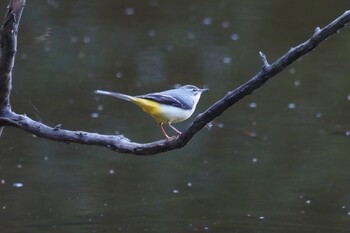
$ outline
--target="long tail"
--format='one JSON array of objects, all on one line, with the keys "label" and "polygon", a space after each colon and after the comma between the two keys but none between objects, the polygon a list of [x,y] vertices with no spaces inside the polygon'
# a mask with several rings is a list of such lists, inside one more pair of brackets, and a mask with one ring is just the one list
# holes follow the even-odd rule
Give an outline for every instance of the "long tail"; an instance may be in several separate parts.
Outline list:
[{"label": "long tail", "polygon": [[96,90],[95,92],[96,94],[100,94],[104,95],[111,96],[122,99],[127,101],[131,101],[134,97],[127,95],[115,92],[112,92],[100,90]]}]

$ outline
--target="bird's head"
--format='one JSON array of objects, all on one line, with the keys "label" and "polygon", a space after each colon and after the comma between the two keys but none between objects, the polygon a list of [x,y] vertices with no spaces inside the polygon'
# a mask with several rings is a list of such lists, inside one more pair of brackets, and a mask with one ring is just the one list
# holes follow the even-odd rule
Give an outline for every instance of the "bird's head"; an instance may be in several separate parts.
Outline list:
[{"label": "bird's head", "polygon": [[204,88],[202,89],[197,87],[193,85],[184,85],[179,88],[185,91],[191,95],[192,96],[199,96],[204,92],[208,91],[209,90],[208,88]]}]

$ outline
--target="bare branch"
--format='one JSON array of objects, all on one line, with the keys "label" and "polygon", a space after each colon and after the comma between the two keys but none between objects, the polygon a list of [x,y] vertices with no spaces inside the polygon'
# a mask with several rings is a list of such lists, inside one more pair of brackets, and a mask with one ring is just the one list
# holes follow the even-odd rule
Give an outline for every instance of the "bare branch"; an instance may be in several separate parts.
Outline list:
[{"label": "bare branch", "polygon": [[[0,106],[5,106],[6,111],[0,109],[0,126],[3,125],[16,127],[37,136],[57,141],[69,143],[76,143],[100,146],[119,152],[140,155],[151,155],[183,147],[190,141],[193,136],[207,124],[217,117],[234,104],[260,87],[267,81],[283,70],[289,65],[315,48],[322,42],[345,26],[350,20],[350,11],[347,11],[324,28],[317,27],[313,35],[305,42],[291,49],[270,66],[264,54],[260,52],[260,58],[263,64],[261,71],[248,81],[225,96],[214,104],[203,113],[199,114],[189,126],[179,137],[174,140],[168,141],[158,141],[144,144],[132,142],[128,139],[121,135],[104,135],[80,131],[73,131],[61,129],[61,126],[51,127],[39,122],[35,121],[24,115],[20,115],[11,111],[9,100],[9,96],[11,89],[11,76],[16,48],[16,41],[17,29],[21,13],[19,6],[23,8],[25,1],[14,0],[9,4],[17,7],[10,7],[1,32],[3,38],[0,68],[0,103],[3,102]],[[5,29],[11,24],[15,33],[11,33]],[[20,6],[19,2],[23,3]]]},{"label": "bare branch", "polygon": [[[25,0],[11,0],[2,26],[0,30],[0,44],[1,48],[0,53],[0,114],[4,114],[9,111],[11,111],[10,99],[10,95],[12,87],[12,71],[14,64],[17,47],[17,39],[18,27],[25,3]],[[0,127],[0,137],[3,131],[3,127]]]},{"label": "bare branch", "polygon": [[[282,56],[275,62],[267,67],[264,64],[265,70],[264,68],[251,79],[244,84],[229,93],[203,113],[198,115],[181,136],[177,139],[178,143],[185,145],[193,136],[195,134],[207,124],[220,115],[227,109],[244,97],[250,94],[261,86],[267,81],[283,70],[289,65],[315,48],[322,42],[345,26],[350,20],[350,11],[346,11],[345,13],[323,28],[317,31],[313,36],[303,43],[294,48],[290,49],[287,53]],[[265,63],[264,58],[262,63]]]},{"label": "bare branch", "polygon": [[36,121],[35,121],[24,115],[17,114],[9,111],[6,117],[0,117],[0,124],[8,126],[13,126],[21,129],[36,136],[67,143],[76,143],[101,146],[118,152],[135,154],[140,155],[150,155],[171,150],[180,147],[176,140],[170,141],[166,141],[162,140],[150,143],[144,143],[144,144],[132,142],[127,138],[122,135],[104,135],[82,131],[75,131],[60,129],[60,127],[51,127]]},{"label": "bare branch", "polygon": [[12,86],[12,70],[14,65],[15,57],[17,49],[17,39],[18,27],[25,3],[25,0],[12,0],[8,6],[8,10],[1,28],[1,38],[0,71],[0,112],[9,111],[11,110],[10,101],[10,94]]}]

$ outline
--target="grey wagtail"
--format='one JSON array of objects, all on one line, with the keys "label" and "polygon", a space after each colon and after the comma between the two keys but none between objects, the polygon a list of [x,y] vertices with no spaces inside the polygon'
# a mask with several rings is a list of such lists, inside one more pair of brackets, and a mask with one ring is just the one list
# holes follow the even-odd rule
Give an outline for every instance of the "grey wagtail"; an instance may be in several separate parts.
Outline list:
[{"label": "grey wagtail", "polygon": [[193,113],[200,98],[202,93],[208,90],[207,88],[201,89],[195,86],[191,85],[186,85],[178,88],[155,93],[151,93],[143,95],[134,96],[113,92],[98,90],[95,91],[96,94],[99,94],[111,96],[132,102],[142,108],[142,110],[152,116],[157,122],[160,127],[162,132],[167,140],[171,139],[165,131],[163,127],[164,122],[170,126],[179,136],[182,133],[171,124],[174,123],[181,122],[189,118]]}]

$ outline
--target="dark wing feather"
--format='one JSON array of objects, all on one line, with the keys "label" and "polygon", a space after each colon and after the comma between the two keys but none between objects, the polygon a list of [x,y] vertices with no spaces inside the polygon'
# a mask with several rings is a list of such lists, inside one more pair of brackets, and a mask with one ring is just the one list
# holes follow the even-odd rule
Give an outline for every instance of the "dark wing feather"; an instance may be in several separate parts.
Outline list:
[{"label": "dark wing feather", "polygon": [[152,100],[161,104],[171,105],[172,106],[184,109],[191,109],[192,106],[191,103],[187,103],[178,98],[175,97],[170,95],[167,95],[159,93],[151,93],[153,94],[149,94],[137,96],[138,98],[149,99],[147,100]]}]

